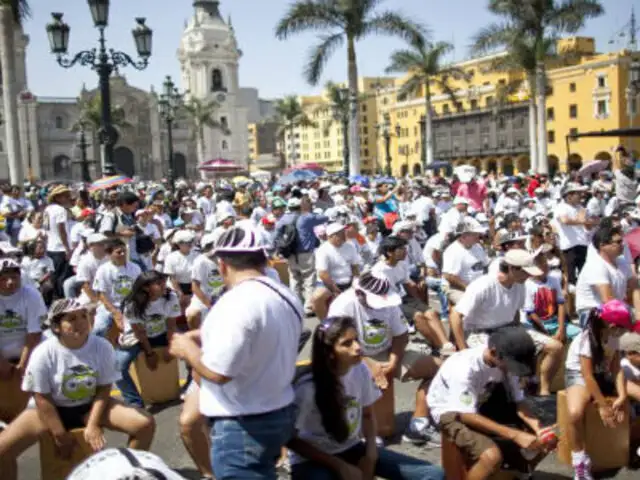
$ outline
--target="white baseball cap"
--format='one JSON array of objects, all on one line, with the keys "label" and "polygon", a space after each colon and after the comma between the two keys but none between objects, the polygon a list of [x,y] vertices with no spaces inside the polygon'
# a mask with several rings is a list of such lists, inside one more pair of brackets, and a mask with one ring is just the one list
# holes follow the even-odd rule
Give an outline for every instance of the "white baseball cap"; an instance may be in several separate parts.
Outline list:
[{"label": "white baseball cap", "polygon": [[392,231],[393,235],[403,231],[412,231],[416,228],[414,222],[408,221],[397,221],[393,226]]},{"label": "white baseball cap", "polygon": [[326,234],[327,236],[331,236],[340,232],[344,230],[346,226],[340,223],[335,222],[330,224],[329,224],[326,229]]},{"label": "white baseball cap", "polygon": [[453,205],[461,205],[459,204],[469,205],[469,202],[467,198],[459,196],[456,196],[453,202]]},{"label": "white baseball cap", "polygon": [[541,269],[534,264],[535,257],[527,251],[522,249],[514,249],[507,252],[502,259],[507,264],[512,266],[521,268],[527,273],[534,276],[542,275],[543,273]]},{"label": "white baseball cap", "polygon": [[108,240],[108,237],[101,233],[93,233],[88,236],[86,242],[88,246],[93,245],[98,243],[102,243]]}]

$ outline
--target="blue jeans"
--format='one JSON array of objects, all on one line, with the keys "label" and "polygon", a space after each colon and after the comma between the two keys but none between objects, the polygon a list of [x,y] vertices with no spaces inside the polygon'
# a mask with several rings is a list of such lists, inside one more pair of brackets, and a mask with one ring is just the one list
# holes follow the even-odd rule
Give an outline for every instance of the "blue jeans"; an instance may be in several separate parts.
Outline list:
[{"label": "blue jeans", "polygon": [[[124,402],[128,405],[143,407],[144,403],[133,381],[129,372],[129,367],[143,350],[139,343],[129,348],[116,348],[116,365],[121,374],[121,379],[115,383],[120,391]],[[152,347],[161,347],[168,346],[168,340],[166,334],[148,339]]]},{"label": "blue jeans", "polygon": [[100,304],[97,309],[95,314],[93,330],[92,332],[96,335],[105,338],[113,322],[113,317],[109,311],[103,306],[105,305]]},{"label": "blue jeans", "polygon": [[239,479],[248,480],[256,479],[277,480],[276,463],[281,454],[281,449],[293,436],[295,417],[293,404],[281,409],[263,414],[228,418],[218,418],[210,419],[211,427],[211,457],[215,478],[219,480]]},{"label": "blue jeans", "polygon": [[[565,321],[566,329],[566,337],[568,341],[573,340],[576,336],[582,332],[581,328],[567,320]],[[552,336],[556,335],[559,329],[559,324],[556,316],[548,320],[543,321],[543,324],[549,335]],[[532,325],[528,320],[524,322],[525,327],[529,329],[534,329],[533,325]]]},{"label": "blue jeans", "polygon": [[448,310],[449,306],[447,297],[443,287],[443,281],[441,278],[431,277],[427,277],[425,281],[429,289],[435,291],[438,297],[439,301],[441,305],[441,318],[448,318]]},{"label": "blue jeans", "polygon": [[[445,480],[445,475],[443,469],[426,461],[383,448],[378,448],[378,459],[375,470],[375,475],[384,479],[397,480]],[[340,480],[339,475],[325,466],[309,461],[292,465],[291,474],[292,480]],[[365,445],[361,443],[343,452],[334,455],[355,466],[365,454]]]}]

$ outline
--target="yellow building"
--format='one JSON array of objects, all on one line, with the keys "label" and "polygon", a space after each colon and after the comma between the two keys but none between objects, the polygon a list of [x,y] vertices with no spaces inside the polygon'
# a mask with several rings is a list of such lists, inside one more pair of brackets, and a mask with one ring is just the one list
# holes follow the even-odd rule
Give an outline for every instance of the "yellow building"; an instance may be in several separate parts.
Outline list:
[{"label": "yellow building", "polygon": [[[468,74],[469,79],[452,80],[451,84],[455,92],[455,102],[441,91],[432,91],[435,159],[448,161],[453,164],[472,163],[485,170],[526,171],[530,167],[528,147],[528,87],[522,72],[497,73],[489,68],[499,54],[460,62],[456,65]],[[632,124],[627,105],[626,91],[629,80],[629,68],[634,58],[640,58],[636,52],[623,51],[603,54],[596,53],[593,38],[572,37],[559,41],[559,51],[570,49],[576,55],[572,63],[559,64],[548,62],[547,128],[548,156],[551,170],[575,168],[593,159],[611,159],[614,148],[623,143],[632,148],[640,148],[627,140],[615,137],[590,138],[570,140],[568,153],[566,138],[570,133],[625,128]],[[395,80],[393,84],[379,90],[376,98],[378,117],[374,123],[381,122],[386,114],[390,122],[392,170],[395,175],[420,172],[422,163],[422,135],[420,120],[425,112],[424,92],[414,98],[398,101],[397,94],[406,77]],[[447,156],[439,155],[438,138],[453,122],[458,122],[454,134],[459,135],[459,141],[443,135],[453,147],[446,152]],[[507,86],[519,82],[521,86],[509,97],[506,105],[498,105],[502,85]],[[380,153],[378,162],[384,164],[385,140],[379,136],[376,151]],[[462,142],[463,146],[456,149],[456,142]],[[500,125],[506,116],[507,125]],[[466,141],[474,135],[474,142]]]},{"label": "yellow building", "polygon": [[[288,133],[285,147],[288,163],[291,164],[291,140],[295,142],[296,163],[319,163],[329,172],[337,172],[342,170],[343,164],[344,133],[341,123],[333,118],[333,114],[327,104],[326,91],[316,96],[300,96],[299,100],[306,113],[316,126],[308,127],[299,127],[294,130],[293,139]],[[378,134],[376,127],[379,117],[377,109],[378,104],[377,97],[381,90],[395,83],[393,78],[376,78],[359,78],[359,91],[363,98],[359,104],[361,169],[364,174],[376,172],[381,167],[377,164],[378,152],[377,138]]]}]

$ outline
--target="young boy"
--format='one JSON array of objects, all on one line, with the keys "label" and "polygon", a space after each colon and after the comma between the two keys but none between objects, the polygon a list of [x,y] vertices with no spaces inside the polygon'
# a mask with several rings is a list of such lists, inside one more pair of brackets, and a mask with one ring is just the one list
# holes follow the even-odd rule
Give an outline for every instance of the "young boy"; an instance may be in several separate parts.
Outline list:
[{"label": "young boy", "polygon": [[[500,329],[489,336],[488,346],[481,345],[463,350],[452,355],[442,366],[431,383],[427,396],[427,401],[432,417],[444,437],[455,444],[462,452],[467,464],[469,480],[484,480],[502,465],[502,451],[487,434],[515,442],[520,448],[535,452],[541,452],[547,448],[539,437],[544,430],[523,401],[524,394],[519,384],[519,377],[531,375],[535,370],[535,344],[522,326],[507,326]],[[506,425],[503,419],[491,418],[480,412],[487,412],[489,403],[493,401],[500,385],[510,401],[500,402],[501,406],[491,409],[500,411],[501,418],[511,417],[520,419],[528,429],[521,429]]]}]

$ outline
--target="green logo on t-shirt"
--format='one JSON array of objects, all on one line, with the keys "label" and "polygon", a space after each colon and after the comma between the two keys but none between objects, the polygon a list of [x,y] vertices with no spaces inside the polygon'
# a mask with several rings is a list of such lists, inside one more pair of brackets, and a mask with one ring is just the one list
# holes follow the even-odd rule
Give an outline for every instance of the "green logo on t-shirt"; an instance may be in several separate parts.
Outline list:
[{"label": "green logo on t-shirt", "polygon": [[0,314],[0,329],[4,330],[3,334],[4,333],[9,333],[9,331],[24,330],[26,326],[22,317],[22,316],[11,310],[5,310],[4,313]]},{"label": "green logo on t-shirt", "polygon": [[161,334],[165,331],[166,327],[166,319],[163,315],[156,314],[149,316],[146,320],[145,325],[148,336],[156,336]]},{"label": "green logo on t-shirt", "polygon": [[114,282],[114,292],[120,296],[125,297],[129,295],[131,291],[133,284],[133,280],[127,276],[122,275],[118,276]]},{"label": "green logo on t-shirt", "polygon": [[382,345],[387,339],[387,334],[388,328],[385,322],[375,319],[364,322],[364,343],[368,346],[376,347]]},{"label": "green logo on t-shirt", "polygon": [[360,404],[355,397],[350,397],[350,396],[346,398],[346,406],[345,411],[349,432],[349,436],[353,435],[358,427],[360,422],[361,412]]},{"label": "green logo on t-shirt", "polygon": [[62,381],[62,392],[65,397],[74,401],[81,401],[89,399],[96,395],[98,373],[90,367],[85,365],[75,365],[70,371],[63,374]]}]

